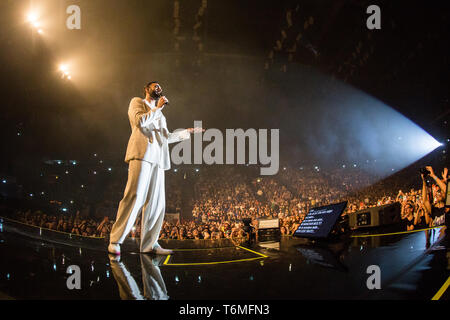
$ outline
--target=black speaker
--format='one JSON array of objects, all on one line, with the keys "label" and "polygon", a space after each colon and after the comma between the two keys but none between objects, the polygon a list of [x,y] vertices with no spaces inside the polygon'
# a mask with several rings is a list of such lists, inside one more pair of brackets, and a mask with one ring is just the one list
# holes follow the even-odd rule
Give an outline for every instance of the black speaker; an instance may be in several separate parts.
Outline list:
[{"label": "black speaker", "polygon": [[380,226],[396,224],[401,222],[401,204],[397,202],[395,203],[377,207],[374,207],[352,213],[349,214],[349,224],[350,228],[355,229],[369,227],[376,227]]},{"label": "black speaker", "polygon": [[258,241],[260,242],[271,241],[275,241],[280,238],[281,234],[280,229],[280,223],[278,218],[272,219],[265,219],[261,218],[259,219],[258,220]]},{"label": "black speaker", "polygon": [[272,241],[278,240],[281,236],[281,233],[279,228],[270,228],[266,229],[259,229],[258,232],[258,240],[259,242]]}]

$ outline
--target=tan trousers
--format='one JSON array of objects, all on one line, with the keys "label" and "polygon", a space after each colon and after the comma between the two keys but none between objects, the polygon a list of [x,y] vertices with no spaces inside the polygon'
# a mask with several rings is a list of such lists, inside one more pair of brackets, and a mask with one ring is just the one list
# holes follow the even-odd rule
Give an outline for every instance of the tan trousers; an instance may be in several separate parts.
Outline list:
[{"label": "tan trousers", "polygon": [[134,225],[139,214],[142,210],[140,252],[148,252],[158,245],[157,242],[163,222],[165,211],[165,188],[164,171],[156,164],[138,160],[131,160],[129,163],[128,179],[123,198],[119,204],[116,220],[112,228],[110,236],[110,242],[115,243],[122,244]]}]

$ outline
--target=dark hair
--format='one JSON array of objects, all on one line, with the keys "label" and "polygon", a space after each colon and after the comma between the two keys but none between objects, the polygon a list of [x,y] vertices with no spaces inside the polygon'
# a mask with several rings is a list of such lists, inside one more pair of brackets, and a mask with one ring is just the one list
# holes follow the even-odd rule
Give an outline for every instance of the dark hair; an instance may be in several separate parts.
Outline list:
[{"label": "dark hair", "polygon": [[405,203],[405,207],[408,206],[410,206],[413,210],[415,206],[413,202],[409,200],[408,200],[406,204]]},{"label": "dark hair", "polygon": [[144,97],[146,94],[146,89],[148,89],[151,85],[155,83],[160,83],[157,81],[152,81],[148,83],[143,89]]}]

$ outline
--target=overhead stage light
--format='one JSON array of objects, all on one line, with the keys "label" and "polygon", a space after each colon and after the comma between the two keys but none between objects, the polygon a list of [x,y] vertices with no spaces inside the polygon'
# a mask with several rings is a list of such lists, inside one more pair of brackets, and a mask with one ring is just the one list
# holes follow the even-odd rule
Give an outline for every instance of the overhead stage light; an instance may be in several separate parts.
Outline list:
[{"label": "overhead stage light", "polygon": [[66,64],[62,64],[59,66],[59,70],[64,73],[67,72],[68,72],[68,66]]},{"label": "overhead stage light", "polygon": [[70,72],[69,67],[67,64],[60,64],[59,69],[59,70],[61,73],[61,78],[64,79],[71,80],[72,78],[72,76]]},{"label": "overhead stage light", "polygon": [[37,12],[33,11],[32,11],[27,14],[27,18],[26,19],[30,26],[38,32],[36,33],[42,34],[44,33],[43,29],[41,27],[41,23],[39,20],[39,16]]},{"label": "overhead stage light", "polygon": [[28,22],[33,24],[33,23],[37,22],[38,18],[38,16],[37,12],[32,11],[27,14],[27,20]]}]

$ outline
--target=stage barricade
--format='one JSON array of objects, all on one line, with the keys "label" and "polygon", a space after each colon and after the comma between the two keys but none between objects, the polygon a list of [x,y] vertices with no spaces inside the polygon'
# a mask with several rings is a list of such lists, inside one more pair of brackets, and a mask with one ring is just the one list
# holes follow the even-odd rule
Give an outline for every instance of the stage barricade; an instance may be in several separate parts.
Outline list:
[{"label": "stage barricade", "polygon": [[[106,252],[109,239],[104,237],[94,237],[82,236],[53,230],[25,224],[8,218],[0,217],[1,230],[4,232],[10,232],[38,240],[62,244],[71,246],[103,251]],[[213,248],[234,247],[243,243],[246,239],[235,239],[199,240],[188,239],[182,240],[162,239],[157,241],[163,247],[177,249],[206,249]],[[136,238],[128,237],[124,242],[122,246],[123,252],[138,252],[140,238]]]}]

